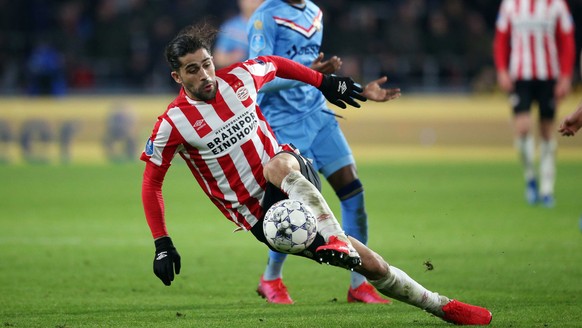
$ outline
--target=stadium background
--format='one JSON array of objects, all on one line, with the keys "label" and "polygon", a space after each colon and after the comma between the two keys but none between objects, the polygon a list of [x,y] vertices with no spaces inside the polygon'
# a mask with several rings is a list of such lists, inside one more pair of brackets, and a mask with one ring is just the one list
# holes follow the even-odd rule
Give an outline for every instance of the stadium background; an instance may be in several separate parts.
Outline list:
[{"label": "stadium background", "polygon": [[[102,0],[89,2],[76,0],[60,1],[25,0],[15,3],[0,0],[0,160],[6,163],[33,162],[69,163],[113,160],[118,161],[135,160],[156,116],[163,111],[177,90],[163,57],[163,47],[182,26],[201,20],[217,25],[237,12],[236,0],[192,1]],[[389,77],[389,86],[399,86],[404,93],[401,99],[384,105],[366,104],[363,109],[342,112],[346,119],[341,122],[356,152],[374,149],[378,157],[396,160],[404,153],[413,151],[424,156],[439,155],[440,149],[454,147],[458,156],[490,157],[472,147],[510,155],[511,141],[508,103],[496,88],[491,48],[495,17],[500,1],[424,0],[400,1],[327,1],[316,1],[324,11],[325,33],[322,52],[340,55],[344,62],[341,73],[353,76],[360,81],[368,81],[383,74]],[[119,145],[114,156],[107,158],[108,147],[121,132],[108,130],[107,120],[119,120],[124,119],[131,145]],[[560,118],[573,109],[582,97],[578,56],[573,91],[560,108]],[[576,26],[582,26],[582,0],[569,0]],[[560,138],[560,156],[566,156],[569,148],[581,145],[579,140]],[[582,34],[579,27],[576,32],[578,55],[582,46]],[[131,154],[123,154],[125,146]]]}]

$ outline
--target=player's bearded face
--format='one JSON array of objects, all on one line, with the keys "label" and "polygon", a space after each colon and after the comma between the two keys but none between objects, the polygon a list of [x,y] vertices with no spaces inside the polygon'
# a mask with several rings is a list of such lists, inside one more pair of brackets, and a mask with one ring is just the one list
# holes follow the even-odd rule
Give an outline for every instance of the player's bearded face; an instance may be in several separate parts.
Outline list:
[{"label": "player's bearded face", "polygon": [[217,90],[215,75],[215,68],[210,55],[206,49],[200,49],[195,52],[191,53],[179,58],[183,65],[181,66],[180,71],[172,75],[176,81],[182,85],[189,97],[196,100],[207,101],[215,98]]}]

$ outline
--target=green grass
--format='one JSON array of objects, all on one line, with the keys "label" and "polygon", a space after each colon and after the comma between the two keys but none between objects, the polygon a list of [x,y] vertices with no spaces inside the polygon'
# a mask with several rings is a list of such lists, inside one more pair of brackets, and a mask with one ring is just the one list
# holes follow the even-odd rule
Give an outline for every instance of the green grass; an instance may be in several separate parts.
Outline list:
[{"label": "green grass", "polygon": [[[223,218],[199,190],[184,165],[175,165],[169,173],[164,189],[169,230],[182,257],[182,272],[171,287],[166,287],[152,274],[153,243],[141,209],[140,190],[142,164],[113,166],[2,166],[0,194],[0,326],[9,327],[412,327],[445,327],[450,325],[399,301],[390,306],[346,304],[349,272],[290,256],[285,268],[285,279],[296,305],[278,306],[265,303],[254,291],[266,260],[266,250],[249,233],[231,233],[235,226]],[[582,325],[582,235],[578,225],[582,211],[580,162],[558,163],[557,206],[552,209],[527,206],[523,198],[521,171],[516,162],[504,163],[447,163],[359,164],[360,175],[365,184],[370,230],[370,247],[430,289],[461,300],[486,306],[494,313],[493,327],[578,327]],[[336,211],[339,205],[327,187],[325,193]],[[429,259],[435,269],[428,272],[422,263]]]}]

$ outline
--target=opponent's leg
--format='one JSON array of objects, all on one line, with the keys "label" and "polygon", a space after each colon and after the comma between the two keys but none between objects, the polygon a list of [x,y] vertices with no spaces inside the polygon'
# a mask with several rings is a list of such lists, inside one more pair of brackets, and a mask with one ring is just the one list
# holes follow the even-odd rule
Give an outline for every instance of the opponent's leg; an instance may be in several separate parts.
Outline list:
[{"label": "opponent's leg", "polygon": [[263,274],[263,278],[266,280],[274,280],[278,278],[282,278],[282,270],[283,264],[287,256],[287,254],[276,252],[269,249],[269,257],[267,266]]},{"label": "opponent's leg", "polygon": [[289,294],[287,289],[282,280],[282,267],[287,255],[285,254],[269,250],[269,259],[265,271],[261,277],[257,289],[257,293],[264,298],[270,303],[283,304],[292,304],[293,302]]}]

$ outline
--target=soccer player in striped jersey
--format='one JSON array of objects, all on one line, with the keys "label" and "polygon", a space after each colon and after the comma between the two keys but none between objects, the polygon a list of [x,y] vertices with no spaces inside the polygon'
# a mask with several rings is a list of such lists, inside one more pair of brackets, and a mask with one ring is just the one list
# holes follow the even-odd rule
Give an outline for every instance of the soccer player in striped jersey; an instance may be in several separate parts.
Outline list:
[{"label": "soccer player in striped jersey", "polygon": [[[501,3],[496,24],[496,31],[494,41],[494,57],[498,83],[501,89],[509,93],[513,112],[515,144],[523,164],[526,183],[526,199],[531,205],[541,202],[543,206],[554,207],[555,162],[556,144],[553,135],[558,103],[570,92],[575,55],[574,24],[568,7],[565,0],[505,0]],[[535,168],[535,140],[531,130],[533,125],[530,113],[531,106],[534,101],[539,105],[540,154],[539,175],[539,191]]]},{"label": "soccer player in striped jersey", "polygon": [[318,176],[308,161],[287,146],[279,144],[256,102],[258,90],[266,83],[277,77],[298,80],[317,87],[331,103],[344,108],[348,105],[359,107],[355,99],[366,100],[360,93],[362,89],[349,78],[325,75],[287,59],[275,56],[262,56],[215,71],[210,51],[214,31],[204,25],[188,27],[177,35],[166,47],[166,58],[172,70],[171,76],[181,87],[179,94],[159,118],[140,158],[146,162],[142,183],[142,200],[146,219],[154,239],[155,251],[153,263],[154,273],[168,287],[181,270],[181,258],[169,235],[164,214],[163,180],[176,153],[183,159],[201,188],[224,216],[243,230],[251,232],[256,239],[269,247],[263,232],[262,221],[267,208],[276,201],[287,198],[300,201],[309,206],[318,222],[317,237],[305,251],[295,254],[318,262],[354,270],[365,276],[375,288],[385,295],[413,305],[447,321],[457,324],[489,324],[492,317],[488,309],[463,303],[428,290],[397,268],[389,265],[382,257],[354,238],[346,236],[317,187],[319,183]]},{"label": "soccer player in striped jersey", "polygon": [[[313,160],[313,164],[331,185],[340,201],[342,226],[347,234],[366,244],[368,240],[368,221],[364,201],[364,188],[358,177],[354,158],[348,143],[341,130],[334,114],[327,106],[324,96],[314,87],[300,82],[286,79],[277,78],[264,87],[258,97],[258,101],[279,142],[294,144],[304,156]],[[336,56],[322,62],[323,54],[319,52],[322,43],[323,29],[323,14],[319,7],[310,0],[267,0],[252,14],[248,28],[250,58],[265,55],[275,55],[287,58],[324,73],[334,73],[341,65],[341,59]],[[260,279],[257,292],[271,303],[288,304],[293,302],[285,285],[282,280],[282,268],[287,255],[270,251],[267,265]],[[348,302],[379,303],[391,303],[379,295],[363,276],[356,272],[352,272],[347,297]],[[385,77],[367,84],[364,93],[369,99],[377,101],[387,101],[398,97],[400,89],[382,89],[379,85],[387,81]],[[372,91],[380,93],[376,96]]]}]

